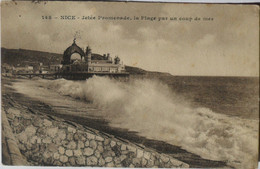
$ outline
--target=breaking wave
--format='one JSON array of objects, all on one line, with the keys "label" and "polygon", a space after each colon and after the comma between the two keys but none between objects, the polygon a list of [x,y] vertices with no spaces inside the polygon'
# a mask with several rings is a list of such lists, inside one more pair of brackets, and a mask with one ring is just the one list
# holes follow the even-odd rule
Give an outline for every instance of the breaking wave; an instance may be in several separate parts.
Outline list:
[{"label": "breaking wave", "polygon": [[92,103],[95,106],[101,109],[105,109],[105,111],[100,111],[100,115],[107,119],[113,127],[125,128],[137,132],[141,135],[151,139],[162,140],[174,145],[177,145],[206,159],[226,161],[228,164],[237,168],[255,168],[257,163],[258,131],[258,120],[243,119],[238,117],[231,117],[223,114],[215,113],[207,108],[194,108],[183,98],[175,93],[166,85],[161,82],[153,80],[133,80],[128,83],[120,82],[112,79],[101,77],[94,77],[83,82],[60,79],[52,81],[47,81],[47,87],[52,89],[58,92],[62,95],[68,95],[74,98],[85,100]]}]

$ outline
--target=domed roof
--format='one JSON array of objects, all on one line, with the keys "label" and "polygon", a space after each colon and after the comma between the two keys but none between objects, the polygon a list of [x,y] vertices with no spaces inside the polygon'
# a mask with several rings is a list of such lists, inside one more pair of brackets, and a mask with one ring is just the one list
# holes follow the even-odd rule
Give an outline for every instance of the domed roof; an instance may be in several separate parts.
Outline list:
[{"label": "domed roof", "polygon": [[85,54],[83,50],[76,44],[75,40],[74,38],[73,44],[67,48],[64,52],[63,57],[63,64],[69,64],[71,59],[71,55],[74,53],[77,53],[81,55],[81,57],[85,56]]}]

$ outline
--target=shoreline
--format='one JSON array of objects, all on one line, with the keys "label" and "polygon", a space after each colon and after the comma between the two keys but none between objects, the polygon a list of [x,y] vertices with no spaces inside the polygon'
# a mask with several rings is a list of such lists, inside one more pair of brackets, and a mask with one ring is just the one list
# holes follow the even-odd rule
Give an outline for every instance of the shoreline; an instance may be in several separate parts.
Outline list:
[{"label": "shoreline", "polygon": [[79,117],[75,115],[64,115],[57,112],[53,113],[54,111],[51,106],[45,104],[39,101],[32,99],[21,94],[17,93],[11,89],[4,86],[4,84],[12,83],[12,79],[2,79],[2,103],[8,102],[8,97],[21,105],[26,108],[33,113],[34,112],[39,112],[48,116],[52,116],[56,118],[60,118],[66,121],[78,124],[88,128],[92,128],[99,131],[113,135],[117,139],[124,141],[130,142],[141,147],[146,147],[160,153],[166,154],[170,156],[186,163],[192,168],[219,167],[230,167],[225,162],[221,161],[216,161],[204,159],[197,155],[189,152],[177,146],[166,143],[162,141],[148,139],[144,137],[139,136],[134,132],[130,132],[124,129],[113,128],[108,126],[108,123],[104,120],[100,119],[96,120],[85,118]]}]

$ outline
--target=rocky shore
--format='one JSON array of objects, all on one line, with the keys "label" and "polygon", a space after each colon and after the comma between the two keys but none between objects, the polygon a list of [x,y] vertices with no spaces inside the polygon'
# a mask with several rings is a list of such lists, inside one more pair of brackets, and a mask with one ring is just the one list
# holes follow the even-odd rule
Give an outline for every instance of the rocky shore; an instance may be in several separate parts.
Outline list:
[{"label": "rocky shore", "polygon": [[[64,114],[41,102],[28,97],[13,90],[10,85],[18,79],[2,78],[2,116],[6,116],[6,124],[2,119],[2,146],[3,164],[10,165],[29,165],[60,166],[94,166],[133,167],[170,167],[213,168],[230,168],[224,161],[216,161],[204,159],[197,155],[189,152],[177,146],[168,144],[159,140],[152,140],[139,136],[138,134],[124,129],[112,128],[103,119],[95,119],[78,116],[77,114]],[[12,161],[9,145],[7,141],[11,132],[13,140],[17,142],[10,145],[15,145],[20,152],[19,159],[19,164]],[[11,126],[6,131],[13,131],[6,133],[5,131],[8,125]]]},{"label": "rocky shore", "polygon": [[2,106],[2,129],[3,133],[2,140],[6,140],[2,142],[3,152],[3,156],[7,157],[3,163],[7,165],[59,166],[88,166],[111,167],[159,167],[170,168],[181,167],[188,168],[189,165],[166,154],[160,153],[140,145],[134,144],[126,140],[116,138],[112,135],[66,120],[57,117],[44,114],[33,110],[17,102],[5,93],[3,93]]}]

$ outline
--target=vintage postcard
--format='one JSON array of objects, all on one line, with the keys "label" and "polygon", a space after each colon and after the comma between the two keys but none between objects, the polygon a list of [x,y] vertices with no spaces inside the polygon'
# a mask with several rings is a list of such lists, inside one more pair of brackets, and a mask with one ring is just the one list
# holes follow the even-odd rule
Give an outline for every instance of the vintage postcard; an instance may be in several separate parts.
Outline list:
[{"label": "vintage postcard", "polygon": [[259,7],[255,5],[155,3],[119,2],[108,2],[9,1],[1,3],[1,83],[2,165],[40,166],[131,167],[155,168],[257,168],[258,155],[259,111]]}]

